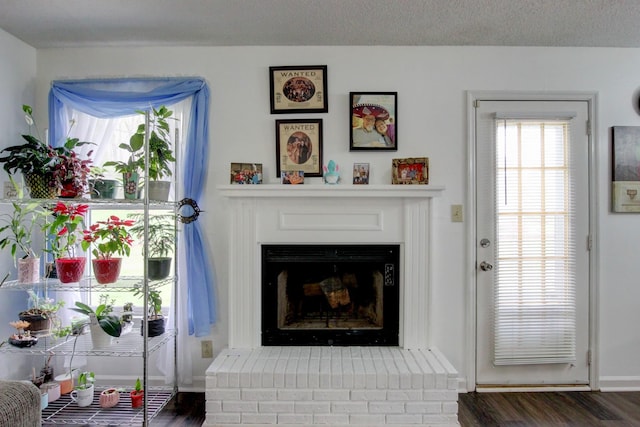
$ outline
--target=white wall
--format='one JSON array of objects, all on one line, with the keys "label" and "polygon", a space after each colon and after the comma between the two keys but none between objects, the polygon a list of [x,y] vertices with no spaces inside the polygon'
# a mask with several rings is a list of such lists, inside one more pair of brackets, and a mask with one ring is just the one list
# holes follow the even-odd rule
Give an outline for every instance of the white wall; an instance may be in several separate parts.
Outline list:
[{"label": "white wall", "polygon": [[[22,104],[28,104],[33,105],[35,98],[36,50],[0,29],[0,83],[2,87],[2,96],[0,96],[0,115],[1,119],[0,134],[0,147],[22,143],[21,133],[25,132],[27,128],[22,111]],[[4,341],[13,330],[7,323],[18,319],[18,312],[26,307],[26,294],[22,292],[3,292],[0,298],[0,341]],[[24,379],[22,372],[30,372],[31,365],[24,358],[14,357],[10,361],[4,360],[0,365],[0,378],[7,378]],[[0,281],[9,271],[15,279],[15,270],[13,266],[13,261],[8,251],[1,251],[0,256],[0,265],[8,267],[0,272]]]},{"label": "white wall", "polygon": [[[389,183],[391,159],[395,157],[429,156],[431,183],[447,187],[437,206],[433,280],[434,324],[432,339],[460,372],[466,374],[465,307],[468,284],[465,280],[465,248],[468,243],[464,224],[449,222],[449,205],[466,202],[467,144],[466,90],[554,91],[597,91],[599,95],[597,145],[600,250],[599,363],[601,380],[617,380],[626,385],[640,386],[640,341],[632,332],[640,322],[640,288],[636,278],[640,277],[640,263],[635,260],[636,246],[640,240],[640,221],[638,215],[609,213],[610,151],[609,127],[615,125],[640,125],[637,109],[638,73],[640,66],[640,49],[452,47],[248,47],[122,48],[38,50],[37,111],[46,111],[49,84],[52,79],[95,77],[149,76],[202,76],[209,82],[212,96],[210,165],[205,199],[199,202],[205,212],[201,217],[208,232],[217,271],[220,319],[211,336],[216,352],[225,347],[226,338],[227,257],[226,253],[227,231],[225,201],[218,196],[216,185],[227,184],[230,162],[263,162],[266,182],[275,181],[275,138],[274,121],[281,118],[318,117],[324,119],[324,160],[333,159],[347,172],[354,162],[371,162],[373,184]],[[348,152],[348,91],[398,91],[399,150],[394,153]],[[268,67],[274,65],[317,65],[328,65],[329,113],[318,115],[269,115],[269,90]],[[193,339],[194,375],[202,377],[210,359],[200,360],[198,342]],[[14,100],[9,105],[0,107],[0,112],[8,111],[18,103]],[[310,184],[321,184],[317,178]]]}]

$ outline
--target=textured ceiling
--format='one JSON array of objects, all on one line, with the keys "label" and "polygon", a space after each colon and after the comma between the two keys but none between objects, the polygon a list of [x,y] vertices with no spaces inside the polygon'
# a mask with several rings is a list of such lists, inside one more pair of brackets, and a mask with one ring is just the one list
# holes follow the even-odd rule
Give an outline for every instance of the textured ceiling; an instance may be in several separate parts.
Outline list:
[{"label": "textured ceiling", "polygon": [[155,45],[263,46],[270,45],[367,45],[448,46],[456,45],[517,46],[640,47],[640,0],[0,0],[0,28],[36,48],[90,46]]}]

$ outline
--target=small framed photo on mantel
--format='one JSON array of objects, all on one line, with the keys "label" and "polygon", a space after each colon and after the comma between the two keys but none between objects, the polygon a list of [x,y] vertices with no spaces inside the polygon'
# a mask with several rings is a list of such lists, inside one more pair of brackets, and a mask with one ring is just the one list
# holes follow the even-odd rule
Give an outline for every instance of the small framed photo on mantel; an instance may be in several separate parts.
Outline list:
[{"label": "small framed photo on mantel", "polygon": [[269,67],[270,79],[270,108],[271,114],[315,113],[328,113],[327,88],[327,65],[318,65],[316,66],[275,66]]}]

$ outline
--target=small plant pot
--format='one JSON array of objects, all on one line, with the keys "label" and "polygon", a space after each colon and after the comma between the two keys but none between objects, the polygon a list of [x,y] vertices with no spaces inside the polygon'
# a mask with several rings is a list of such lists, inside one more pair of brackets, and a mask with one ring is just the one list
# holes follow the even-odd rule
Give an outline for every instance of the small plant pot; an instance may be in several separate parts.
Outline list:
[{"label": "small plant pot", "polygon": [[55,382],[46,382],[40,386],[40,390],[48,393],[48,402],[51,403],[59,399],[61,395],[61,388],[59,383]]},{"label": "small plant pot", "polygon": [[18,282],[23,284],[30,283],[35,283],[40,281],[40,258],[30,257],[19,259],[17,261],[18,274],[17,277]]},{"label": "small plant pot", "polygon": [[130,172],[128,173],[123,173],[123,184],[124,198],[130,200],[140,199],[139,174],[135,172]]},{"label": "small plant pot", "polygon": [[36,337],[27,337],[19,339],[9,337],[8,342],[12,345],[16,347],[23,348],[30,347],[36,344],[37,344],[38,340]]},{"label": "small plant pot", "polygon": [[130,392],[131,406],[133,408],[139,408],[143,406],[144,394],[144,390],[136,391],[135,390]]},{"label": "small plant pot", "polygon": [[110,408],[116,406],[119,402],[120,398],[120,394],[116,388],[109,388],[102,391],[100,395],[99,401],[102,408]]},{"label": "small plant pot", "polygon": [[57,188],[49,186],[49,183],[46,176],[41,175],[37,174],[25,174],[24,177],[26,186],[32,199],[52,199],[57,197]]},{"label": "small plant pot", "polygon": [[50,330],[51,324],[51,319],[40,314],[31,314],[27,312],[23,312],[18,315],[20,320],[29,322],[29,326],[24,329],[29,330],[32,336],[38,336],[48,334]]},{"label": "small plant pot", "polygon": [[90,181],[91,195],[91,199],[113,199],[115,195],[116,189],[118,184],[117,180],[102,179]]},{"label": "small plant pot", "polygon": [[78,198],[82,197],[82,188],[77,187],[73,181],[63,182],[60,191],[59,198],[70,199]]},{"label": "small plant pot", "polygon": [[[148,333],[148,337],[155,337],[164,334],[165,330],[165,325],[164,318],[148,320],[149,329]],[[142,322],[141,327],[141,335],[144,335],[144,322]]]},{"label": "small plant pot", "polygon": [[92,259],[93,272],[96,279],[98,283],[103,284],[113,283],[117,281],[119,277],[121,268],[122,258],[112,258],[108,259]]},{"label": "small plant pot", "polygon": [[49,403],[49,399],[48,392],[40,390],[42,391],[40,392],[41,398],[41,410],[43,410],[47,408]]},{"label": "small plant pot", "polygon": [[94,385],[92,384],[87,387],[82,389],[78,388],[74,390],[70,393],[70,399],[76,402],[79,407],[85,407],[89,406],[93,403],[94,395]]},{"label": "small plant pot", "polygon": [[149,181],[147,190],[148,192],[149,200],[160,201],[168,201],[170,192],[171,182],[169,181]]},{"label": "small plant pot", "polygon": [[172,258],[168,257],[162,257],[164,258],[157,257],[159,258],[149,258],[147,262],[148,262],[148,276],[150,280],[160,280],[165,278],[169,276],[171,269],[172,262]]},{"label": "small plant pot", "polygon": [[76,283],[80,281],[84,273],[86,258],[82,257],[76,257],[74,258],[62,258],[56,259],[56,269],[58,278],[61,283]]},{"label": "small plant pot", "polygon": [[73,380],[72,376],[68,373],[64,374],[62,374],[55,377],[55,381],[60,385],[60,394],[63,395],[69,394],[73,389]]},{"label": "small plant pot", "polygon": [[92,344],[94,349],[99,349],[108,348],[112,343],[112,337],[105,332],[98,324],[91,324],[90,327]]}]

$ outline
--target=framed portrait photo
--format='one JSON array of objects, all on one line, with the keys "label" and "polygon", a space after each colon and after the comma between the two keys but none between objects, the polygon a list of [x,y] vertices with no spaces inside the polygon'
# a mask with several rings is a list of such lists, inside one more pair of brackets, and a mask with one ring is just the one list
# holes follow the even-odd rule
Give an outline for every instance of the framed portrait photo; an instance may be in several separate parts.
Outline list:
[{"label": "framed portrait photo", "polygon": [[369,184],[369,163],[354,163],[353,168],[353,185],[364,185]]},{"label": "framed portrait photo", "polygon": [[397,92],[350,92],[349,100],[350,104],[350,151],[397,151],[398,141]]},{"label": "framed portrait photo", "polygon": [[262,163],[231,163],[230,168],[230,184],[262,184]]},{"label": "framed portrait photo", "polygon": [[281,171],[303,171],[305,177],[322,177],[322,119],[293,119],[291,120],[276,120],[276,144],[277,176],[281,177]]},{"label": "framed portrait photo", "polygon": [[270,108],[271,114],[312,113],[328,113],[327,88],[327,65],[318,65],[316,66],[275,66],[269,67],[270,79]]}]

